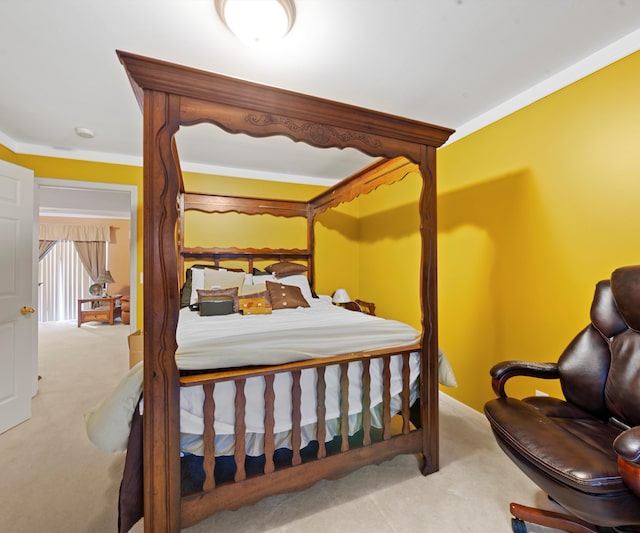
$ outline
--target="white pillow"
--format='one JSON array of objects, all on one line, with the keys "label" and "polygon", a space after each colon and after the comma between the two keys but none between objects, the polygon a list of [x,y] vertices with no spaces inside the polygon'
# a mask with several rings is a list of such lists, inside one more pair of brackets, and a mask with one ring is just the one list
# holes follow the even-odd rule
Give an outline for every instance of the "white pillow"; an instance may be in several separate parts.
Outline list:
[{"label": "white pillow", "polygon": [[191,291],[190,304],[194,304],[198,302],[198,298],[197,289],[204,289],[204,268],[192,268],[191,271],[192,289]]},{"label": "white pillow", "polygon": [[257,283],[250,285],[245,284],[240,294],[243,295],[248,295],[266,291],[267,289],[265,281],[261,283]]},{"label": "white pillow", "polygon": [[284,285],[296,286],[300,288],[305,299],[309,302],[313,302],[313,297],[307,276],[304,274],[299,274],[278,278],[278,282]]},{"label": "white pillow", "polygon": [[221,289],[238,287],[239,291],[240,292],[244,284],[245,278],[245,272],[236,272],[205,268],[204,271],[204,289]]}]

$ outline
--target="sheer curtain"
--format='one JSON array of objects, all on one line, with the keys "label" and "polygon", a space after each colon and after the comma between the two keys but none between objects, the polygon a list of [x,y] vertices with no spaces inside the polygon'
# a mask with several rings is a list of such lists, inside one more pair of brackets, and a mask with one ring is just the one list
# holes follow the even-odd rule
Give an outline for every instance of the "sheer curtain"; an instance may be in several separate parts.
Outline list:
[{"label": "sheer curtain", "polygon": [[92,281],[83,265],[72,241],[57,241],[55,245],[39,264],[39,293],[38,320],[42,322],[53,321],[77,320],[77,300],[87,297],[87,290]]}]

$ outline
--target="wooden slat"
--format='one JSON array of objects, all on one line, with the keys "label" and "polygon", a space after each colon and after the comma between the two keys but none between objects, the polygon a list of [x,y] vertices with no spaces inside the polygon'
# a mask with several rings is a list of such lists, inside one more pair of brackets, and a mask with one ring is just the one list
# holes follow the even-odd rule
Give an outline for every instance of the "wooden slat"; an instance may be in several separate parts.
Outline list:
[{"label": "wooden slat", "polygon": [[292,456],[292,465],[297,465],[301,463],[300,451],[301,443],[301,388],[300,383],[301,371],[297,370],[292,372],[291,371],[292,381],[291,397],[292,401],[291,409],[292,407],[292,418],[291,441],[293,455]]},{"label": "wooden slat", "polygon": [[348,435],[349,423],[349,405],[348,398],[349,394],[348,363],[340,363],[340,389],[341,393],[340,406],[341,434],[341,451],[343,452],[349,449]]},{"label": "wooden slat", "polygon": [[274,375],[264,376],[265,388],[264,396],[265,406],[265,417],[264,422],[265,426],[264,441],[265,464],[264,473],[270,473],[275,470],[273,457],[275,449],[274,434],[274,426],[275,422],[274,407],[275,398],[274,387]]},{"label": "wooden slat", "polygon": [[236,473],[234,479],[237,482],[246,479],[245,464],[246,451],[245,440],[246,428],[245,417],[246,397],[244,391],[246,379],[237,379],[235,383],[236,388],[235,399],[235,450],[234,454],[236,465]]},{"label": "wooden slat", "polygon": [[326,457],[326,405],[325,401],[326,397],[326,386],[325,373],[326,367],[318,367],[316,371],[317,375],[317,384],[316,388],[317,392],[317,432],[318,452],[317,457],[320,458]]},{"label": "wooden slat", "polygon": [[370,412],[371,398],[370,392],[371,387],[370,360],[365,358],[362,362],[362,413],[363,445],[367,446],[371,444],[371,410]]},{"label": "wooden slat", "polygon": [[403,420],[403,426],[402,428],[403,434],[407,434],[410,430],[410,368],[409,363],[410,353],[406,352],[402,352],[402,379],[403,383],[402,392],[402,409],[401,413]]},{"label": "wooden slat", "polygon": [[383,440],[388,440],[391,436],[391,426],[390,403],[390,383],[391,379],[390,366],[390,357],[383,357],[383,392],[382,396],[383,400],[382,402],[383,408]]},{"label": "wooden slat", "polygon": [[204,448],[203,467],[205,474],[205,480],[203,486],[203,490],[212,490],[215,486],[215,480],[214,476],[215,466],[215,430],[214,426],[215,416],[215,402],[213,397],[215,384],[204,385],[204,402],[203,406],[204,424],[203,438],[204,442]]}]

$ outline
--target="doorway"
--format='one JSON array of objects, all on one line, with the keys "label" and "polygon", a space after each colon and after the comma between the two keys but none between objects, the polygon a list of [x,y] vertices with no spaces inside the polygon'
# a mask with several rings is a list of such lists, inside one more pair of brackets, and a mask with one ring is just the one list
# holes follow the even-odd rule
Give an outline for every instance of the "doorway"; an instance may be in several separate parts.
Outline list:
[{"label": "doorway", "polygon": [[104,218],[127,218],[129,223],[129,258],[130,262],[129,275],[130,301],[130,331],[134,332],[137,328],[136,322],[137,296],[137,221],[138,191],[136,186],[115,184],[56,179],[36,178],[36,203],[40,216],[59,217]]}]

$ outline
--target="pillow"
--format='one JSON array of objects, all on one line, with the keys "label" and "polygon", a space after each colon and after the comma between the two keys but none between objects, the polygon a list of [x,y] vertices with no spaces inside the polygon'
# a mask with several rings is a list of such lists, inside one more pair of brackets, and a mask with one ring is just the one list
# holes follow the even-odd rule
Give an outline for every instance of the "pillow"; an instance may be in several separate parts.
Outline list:
[{"label": "pillow", "polygon": [[183,308],[189,306],[191,302],[192,290],[192,272],[190,268],[185,272],[185,282],[180,291],[180,307]]},{"label": "pillow", "polygon": [[309,302],[312,300],[313,296],[307,276],[304,274],[302,274],[288,276],[281,281],[287,285],[298,287],[301,291],[304,298]]},{"label": "pillow", "polygon": [[260,283],[258,283],[251,285],[244,285],[239,291],[239,296],[249,296],[259,292],[264,292],[267,290],[265,281]]},{"label": "pillow", "polygon": [[218,289],[198,289],[194,292],[197,292],[197,298],[198,302],[201,298],[209,298],[219,296],[231,296],[233,299],[233,312],[239,312],[238,291],[237,287],[232,288]]},{"label": "pillow", "polygon": [[280,278],[305,272],[309,269],[307,266],[296,263],[289,262],[283,261],[284,262],[275,263],[266,267],[266,271],[275,275]]},{"label": "pillow", "polygon": [[190,304],[194,304],[198,302],[198,298],[197,289],[205,289],[204,280],[204,268],[191,268],[191,287]]},{"label": "pillow", "polygon": [[240,269],[226,269],[213,266],[215,265],[195,264],[186,270],[185,278],[185,283],[181,292],[181,307],[183,307],[194,304],[198,302],[197,289],[212,288],[209,286],[205,287],[205,270],[217,271],[221,273],[228,272],[241,273],[244,278],[244,284],[252,284],[252,274],[246,274]]},{"label": "pillow", "polygon": [[266,284],[269,297],[273,309],[287,309],[299,307],[311,307],[304,297],[300,288],[293,286],[267,281]]},{"label": "pillow", "polygon": [[269,294],[269,293],[265,288],[265,290],[258,292],[251,292],[249,293],[245,291],[242,295],[239,296],[239,300],[241,298],[263,298],[265,299],[265,303],[267,306],[271,306],[271,302]]},{"label": "pillow", "polygon": [[235,272],[224,270],[208,269],[204,269],[204,289],[222,289],[236,287],[240,290],[243,286],[245,281],[245,276],[244,272]]}]

